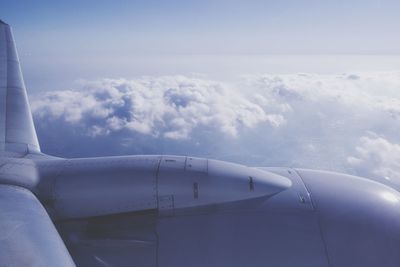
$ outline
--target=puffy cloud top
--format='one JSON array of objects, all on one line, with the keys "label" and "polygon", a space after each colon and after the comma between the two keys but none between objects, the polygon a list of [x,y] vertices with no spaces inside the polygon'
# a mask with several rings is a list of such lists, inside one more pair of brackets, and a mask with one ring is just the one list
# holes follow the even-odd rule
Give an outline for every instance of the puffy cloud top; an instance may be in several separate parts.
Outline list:
[{"label": "puffy cloud top", "polygon": [[354,155],[347,158],[348,163],[356,169],[362,175],[373,176],[391,181],[400,185],[400,144],[393,143],[381,136],[379,136],[371,132],[369,135],[361,137],[359,143],[356,148]]},{"label": "puffy cloud top", "polygon": [[212,129],[233,137],[237,137],[240,127],[251,128],[259,124],[266,123],[277,128],[285,122],[281,110],[277,110],[276,106],[272,109],[264,103],[259,103],[241,92],[222,83],[218,82],[180,76],[170,76],[172,77],[144,78],[135,80],[113,79],[106,79],[94,82],[87,82],[83,90],[70,90],[50,92],[33,102],[33,112],[41,119],[46,118],[61,119],[68,123],[85,125],[87,134],[94,136],[99,135],[107,135],[113,132],[125,129],[137,133],[173,139],[188,139],[195,128],[202,127]]}]

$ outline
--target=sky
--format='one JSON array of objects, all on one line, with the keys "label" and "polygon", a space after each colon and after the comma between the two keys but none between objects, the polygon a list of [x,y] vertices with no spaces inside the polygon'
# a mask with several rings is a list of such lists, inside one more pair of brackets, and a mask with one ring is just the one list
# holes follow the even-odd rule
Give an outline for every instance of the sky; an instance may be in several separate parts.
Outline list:
[{"label": "sky", "polygon": [[12,26],[29,95],[42,150],[47,153],[67,157],[137,154],[172,154],[200,156],[228,160],[255,166],[282,166],[326,169],[391,180],[400,175],[400,90],[400,66],[399,1],[381,0],[314,1],[310,0],[254,1],[100,1],[16,1],[0,0],[0,18]]},{"label": "sky", "polygon": [[[70,1],[21,1],[0,0],[0,18],[13,26],[26,81],[31,91],[50,90],[74,86],[74,82],[79,79],[114,78],[132,78],[142,75],[167,75],[199,73],[206,73],[215,78],[231,78],[244,73],[289,72],[316,71],[320,72],[371,69],[376,65],[397,64],[399,58],[366,58],[361,55],[400,55],[400,36],[398,32],[400,2],[395,0],[338,0],[334,1],[292,0],[273,1],[263,0],[234,1],[222,0],[187,1],[180,0],[162,1],[106,1],[102,0]],[[313,57],[313,66],[309,66],[310,58],[301,58],[276,64],[281,60],[264,55],[283,55],[304,54],[310,55],[333,54],[359,55],[359,59],[349,62]]]}]

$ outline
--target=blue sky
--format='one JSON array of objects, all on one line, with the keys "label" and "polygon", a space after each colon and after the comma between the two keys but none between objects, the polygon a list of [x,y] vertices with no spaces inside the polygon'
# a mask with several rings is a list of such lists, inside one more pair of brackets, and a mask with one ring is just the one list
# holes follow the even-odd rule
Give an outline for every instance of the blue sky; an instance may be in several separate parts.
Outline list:
[{"label": "blue sky", "polygon": [[[27,82],[32,91],[48,90],[73,86],[73,82],[79,79],[92,79],[102,77],[134,77],[140,75],[157,75],[191,73],[208,73],[222,75],[226,72],[252,72],[255,65],[259,64],[263,72],[275,69],[280,72],[308,70],[309,60],[297,60],[288,64],[275,67],[273,61],[260,64],[261,60],[232,59],[232,56],[249,55],[260,57],[264,55],[309,54],[358,54],[391,55],[400,53],[400,37],[398,33],[400,1],[388,0],[319,1],[311,0],[255,1],[225,1],[221,0],[189,1],[73,1],[17,1],[1,0],[0,18],[12,24]],[[377,64],[391,64],[390,59],[376,59],[362,60],[360,67]],[[321,59],[314,69],[324,72],[325,62]],[[340,71],[348,62],[335,62],[342,65],[335,71]],[[221,59],[222,55],[229,59]],[[203,56],[208,55],[207,61]]]},{"label": "blue sky", "polygon": [[[13,25],[18,35],[32,37],[37,34],[45,41],[52,40],[57,43],[47,44],[46,49],[62,41],[70,40],[69,45],[74,48],[86,45],[87,50],[123,51],[133,53],[260,53],[399,53],[399,38],[397,34],[399,2],[392,0],[317,1],[313,0],[254,1],[175,1],[62,1],[2,1],[1,17]],[[96,44],[95,48],[89,44]]]},{"label": "blue sky", "polygon": [[321,168],[389,179],[400,176],[400,107],[400,66],[399,1],[368,0],[350,1],[314,1],[308,0],[274,1],[9,1],[0,0],[0,17],[12,26],[43,152],[66,157],[137,154],[172,154],[202,156],[261,166],[283,166]]}]

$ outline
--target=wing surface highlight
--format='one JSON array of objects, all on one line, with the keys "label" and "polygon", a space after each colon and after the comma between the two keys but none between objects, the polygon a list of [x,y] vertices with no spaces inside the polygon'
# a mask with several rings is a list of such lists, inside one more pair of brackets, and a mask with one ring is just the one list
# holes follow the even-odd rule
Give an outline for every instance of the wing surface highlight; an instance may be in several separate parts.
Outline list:
[{"label": "wing surface highlight", "polygon": [[47,213],[39,201],[30,191],[20,187],[9,185],[0,185],[0,266],[51,266],[68,267],[75,266],[72,259],[63,242]]}]

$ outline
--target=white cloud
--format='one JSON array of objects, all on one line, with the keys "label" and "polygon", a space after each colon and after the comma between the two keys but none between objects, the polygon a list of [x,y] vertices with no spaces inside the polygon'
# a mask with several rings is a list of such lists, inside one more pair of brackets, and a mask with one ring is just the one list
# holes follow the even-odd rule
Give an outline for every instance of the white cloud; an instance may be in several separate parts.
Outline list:
[{"label": "white cloud", "polygon": [[361,137],[358,145],[355,150],[355,154],[347,158],[348,163],[356,169],[360,174],[373,175],[378,178],[382,178],[394,181],[400,181],[400,144],[393,143],[381,136],[371,133],[369,135]]},{"label": "white cloud", "polygon": [[[53,91],[33,99],[32,106],[42,145],[49,152],[59,152],[63,155],[93,155],[139,153],[189,154],[231,160],[252,165],[308,167],[341,171],[367,176],[382,176],[391,177],[399,175],[400,149],[400,71],[328,75],[310,74],[267,75],[245,75],[236,83],[209,80],[205,77],[170,76],[137,78],[132,80],[120,79],[106,79],[84,82],[81,88],[75,90]],[[71,145],[59,146],[60,137]]]},{"label": "white cloud", "polygon": [[219,82],[180,76],[170,76],[168,77],[149,77],[132,80],[119,79],[119,80],[106,79],[94,82],[88,82],[83,90],[71,90],[50,92],[33,102],[33,111],[38,118],[62,119],[71,124],[86,124],[88,134],[95,136],[125,129],[138,133],[175,139],[187,139],[196,127],[209,127],[235,138],[241,127],[250,128],[262,123],[267,123],[274,127],[278,127],[284,123],[283,115],[270,111],[268,106],[263,106],[252,101],[237,90]]}]

